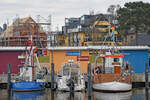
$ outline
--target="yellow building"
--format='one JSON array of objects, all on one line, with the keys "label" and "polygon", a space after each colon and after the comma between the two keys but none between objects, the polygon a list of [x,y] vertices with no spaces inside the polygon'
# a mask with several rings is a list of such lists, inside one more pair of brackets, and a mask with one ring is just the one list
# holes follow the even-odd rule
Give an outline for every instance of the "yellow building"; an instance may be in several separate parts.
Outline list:
[{"label": "yellow building", "polygon": [[64,40],[65,36],[62,34],[58,34],[58,45],[61,46],[65,46],[65,38]]},{"label": "yellow building", "polygon": [[[48,49],[48,53],[50,60],[49,58],[50,62],[49,60],[50,63],[51,64],[52,59],[55,66],[55,71],[56,73],[60,71],[61,65],[63,65],[69,61],[67,60],[72,60],[76,63],[80,63],[79,64],[81,67],[81,72],[83,73],[87,73],[87,69],[88,63],[90,61],[78,61],[77,58],[78,56],[72,54],[75,53],[79,53],[82,55],[80,56],[89,57],[89,50],[83,47],[82,48],[81,50],[80,47],[49,47]],[[50,65],[50,69],[51,69],[51,65]]]},{"label": "yellow building", "polygon": [[[81,46],[96,45],[102,45],[104,42],[105,36],[112,32],[114,32],[115,35],[119,34],[117,33],[119,32],[115,31],[115,28],[111,26],[111,25],[108,21],[105,20],[101,21],[95,21],[92,25],[91,29],[88,28],[83,31],[82,32],[82,28],[81,31],[76,31],[74,32],[72,31],[66,35],[64,35],[63,41],[65,41],[64,47],[65,46]],[[105,42],[105,45],[113,45],[113,41],[107,39]],[[122,45],[122,42],[119,42],[116,44],[121,45]],[[58,41],[62,41],[60,38]],[[63,46],[61,45],[60,45],[58,46]]]},{"label": "yellow building", "polygon": [[98,30],[100,33],[108,33],[109,31],[109,29],[111,25],[108,21],[95,21],[93,24],[94,29]]}]

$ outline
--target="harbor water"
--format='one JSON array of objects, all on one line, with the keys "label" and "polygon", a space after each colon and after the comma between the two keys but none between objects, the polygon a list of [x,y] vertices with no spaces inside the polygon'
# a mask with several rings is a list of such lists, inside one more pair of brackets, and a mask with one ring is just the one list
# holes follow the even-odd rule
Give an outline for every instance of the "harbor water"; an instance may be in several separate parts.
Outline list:
[{"label": "harbor water", "polygon": [[149,100],[150,94],[150,89],[149,91],[144,88],[137,88],[133,89],[133,90],[129,92],[119,93],[107,93],[97,92],[93,91],[91,97],[92,98],[88,98],[88,96],[86,92],[76,92],[72,93],[68,92],[57,92],[59,91],[51,92],[50,88],[43,91],[37,92],[26,92],[22,93],[18,92],[14,92],[8,93],[6,89],[0,89],[0,95],[1,93],[0,100]]}]

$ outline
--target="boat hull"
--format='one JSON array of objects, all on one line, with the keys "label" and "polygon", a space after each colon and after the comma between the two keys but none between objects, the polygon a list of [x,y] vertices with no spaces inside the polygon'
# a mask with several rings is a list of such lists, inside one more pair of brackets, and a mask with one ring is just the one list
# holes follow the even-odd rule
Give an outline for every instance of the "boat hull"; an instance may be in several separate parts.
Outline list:
[{"label": "boat hull", "polygon": [[[64,91],[69,92],[70,90],[69,86],[63,85],[60,86],[59,84],[58,89],[60,91]],[[74,91],[84,91],[85,90],[85,86],[83,85],[78,85],[80,86],[75,86],[74,89]]]},{"label": "boat hull", "polygon": [[101,83],[93,84],[93,89],[96,91],[109,92],[123,92],[130,91],[132,89],[132,85],[127,83],[119,82],[104,82],[106,83]]},{"label": "boat hull", "polygon": [[[70,91],[70,88],[67,84],[67,80],[64,79],[66,78],[61,78],[63,79],[59,79],[57,83],[58,90],[61,91]],[[75,84],[74,87],[74,91],[81,91],[85,90],[85,83],[82,79],[82,82],[79,84]]]},{"label": "boat hull", "polygon": [[12,89],[12,91],[17,92],[26,92],[39,91],[45,89],[45,86],[43,82],[37,82],[31,81],[33,82],[16,82],[12,83],[11,87]]}]

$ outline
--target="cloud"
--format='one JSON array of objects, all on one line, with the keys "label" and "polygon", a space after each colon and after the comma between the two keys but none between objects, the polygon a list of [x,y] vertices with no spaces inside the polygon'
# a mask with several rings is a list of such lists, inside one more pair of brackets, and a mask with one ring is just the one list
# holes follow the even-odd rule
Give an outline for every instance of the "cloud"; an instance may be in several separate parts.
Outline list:
[{"label": "cloud", "polygon": [[19,0],[0,0],[1,3],[15,3]]},{"label": "cloud", "polygon": [[[90,10],[94,10],[96,14],[97,13],[106,13],[108,7],[112,4],[121,4],[123,7],[123,5],[125,2],[134,1],[138,1],[136,0],[0,0],[0,10],[1,8],[0,17],[0,25],[5,22],[6,22],[7,17],[11,22],[15,17],[17,13],[20,17],[26,17],[31,16],[35,19],[36,19],[36,15],[40,15],[46,18],[51,14],[52,18],[52,21],[53,28],[54,30],[58,23],[60,27],[61,26],[64,25],[64,18],[67,17],[79,17],[83,15],[84,14],[88,14]],[[149,2],[149,0],[143,0],[141,1]]]}]

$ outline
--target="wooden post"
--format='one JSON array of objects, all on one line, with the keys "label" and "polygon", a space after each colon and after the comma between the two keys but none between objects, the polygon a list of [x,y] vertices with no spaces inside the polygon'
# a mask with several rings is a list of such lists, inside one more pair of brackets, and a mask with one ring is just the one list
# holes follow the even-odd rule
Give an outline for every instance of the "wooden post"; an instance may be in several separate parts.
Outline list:
[{"label": "wooden post", "polygon": [[11,67],[9,63],[8,65],[8,78],[7,76],[8,80],[6,81],[8,81],[7,88],[9,92],[11,89]]},{"label": "wooden post", "polygon": [[54,63],[51,63],[51,89],[53,92],[54,88]]},{"label": "wooden post", "polygon": [[145,88],[145,97],[146,99],[144,100],[149,100],[149,90]]},{"label": "wooden post", "polygon": [[148,63],[146,61],[145,66],[145,88],[148,89],[149,89],[149,85],[148,76]]},{"label": "wooden post", "polygon": [[54,91],[51,91],[51,100],[54,100]]},{"label": "wooden post", "polygon": [[51,50],[51,91],[55,90],[54,89],[54,77],[55,73],[54,69],[53,56],[53,50]]},{"label": "wooden post", "polygon": [[88,66],[88,70],[87,68],[88,76],[87,74],[88,78],[88,97],[91,97],[91,64],[89,62]]}]

